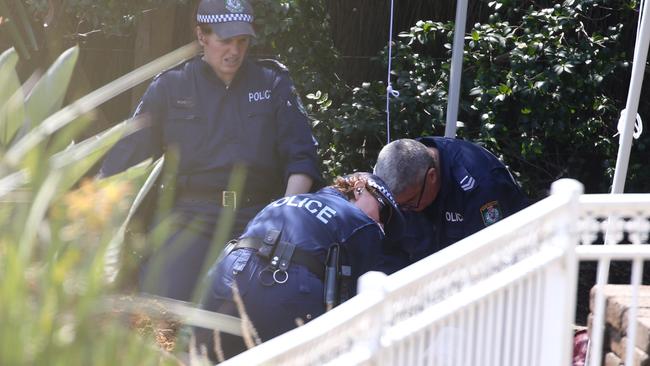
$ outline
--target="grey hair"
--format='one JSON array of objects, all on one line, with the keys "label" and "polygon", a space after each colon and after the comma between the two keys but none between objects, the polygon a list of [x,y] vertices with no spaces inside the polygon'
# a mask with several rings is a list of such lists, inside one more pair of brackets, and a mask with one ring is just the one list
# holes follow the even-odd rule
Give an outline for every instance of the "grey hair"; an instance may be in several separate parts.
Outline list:
[{"label": "grey hair", "polygon": [[434,164],[434,159],[429,153],[425,145],[415,140],[409,139],[399,139],[384,146],[381,150],[378,155],[376,164],[374,168],[374,174],[380,177],[388,186],[395,196],[399,195],[415,184],[419,184],[426,170]]}]

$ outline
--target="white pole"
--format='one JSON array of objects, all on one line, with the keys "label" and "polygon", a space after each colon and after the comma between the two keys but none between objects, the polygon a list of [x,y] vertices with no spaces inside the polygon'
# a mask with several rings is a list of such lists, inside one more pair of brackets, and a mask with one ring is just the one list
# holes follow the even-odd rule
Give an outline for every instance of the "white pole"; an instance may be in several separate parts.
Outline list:
[{"label": "white pole", "polygon": [[626,106],[624,116],[624,124],[619,139],[619,147],[612,188],[611,193],[623,193],[630,155],[634,126],[638,108],[646,62],[650,37],[650,7],[646,3],[640,11],[640,15],[642,23],[637,35],[631,76]]},{"label": "white pole", "polygon": [[455,25],[451,65],[449,87],[445,132],[445,137],[456,137],[456,125],[457,121],[461,79],[464,44],[464,39],[468,2],[467,0],[458,0],[457,4]]}]

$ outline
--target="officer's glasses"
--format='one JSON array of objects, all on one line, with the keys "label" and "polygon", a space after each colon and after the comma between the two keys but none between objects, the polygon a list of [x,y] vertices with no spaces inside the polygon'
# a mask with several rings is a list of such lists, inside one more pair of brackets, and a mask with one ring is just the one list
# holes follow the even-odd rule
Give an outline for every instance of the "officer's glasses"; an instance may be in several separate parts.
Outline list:
[{"label": "officer's glasses", "polygon": [[423,194],[425,191],[426,184],[427,180],[427,175],[429,171],[429,170],[433,168],[433,166],[429,166],[425,171],[423,181],[419,195],[414,205],[412,202],[413,201],[402,204],[400,204],[400,208],[405,211],[411,211],[417,209],[420,205]]}]

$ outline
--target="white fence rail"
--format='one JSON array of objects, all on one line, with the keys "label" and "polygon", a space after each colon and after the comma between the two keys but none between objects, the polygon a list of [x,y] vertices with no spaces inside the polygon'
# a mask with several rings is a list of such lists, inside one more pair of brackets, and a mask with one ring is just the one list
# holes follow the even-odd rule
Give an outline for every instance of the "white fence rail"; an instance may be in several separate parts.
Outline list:
[{"label": "white fence rail", "polygon": [[[256,347],[226,362],[241,365],[323,365],[327,364],[364,365],[570,365],[572,345],[572,324],[575,308],[577,260],[600,260],[599,279],[605,284],[610,259],[635,259],[632,283],[639,285],[643,258],[650,258],[649,247],[633,248],[648,241],[650,226],[650,195],[582,195],[582,186],[574,180],[560,180],[553,185],[550,197],[390,276],[371,272],[360,279],[360,294],[326,314],[305,325]],[[601,358],[604,299],[597,291],[594,324],[592,339],[591,365],[599,365]],[[633,243],[633,245],[590,245],[604,242],[607,236],[608,243]]]}]

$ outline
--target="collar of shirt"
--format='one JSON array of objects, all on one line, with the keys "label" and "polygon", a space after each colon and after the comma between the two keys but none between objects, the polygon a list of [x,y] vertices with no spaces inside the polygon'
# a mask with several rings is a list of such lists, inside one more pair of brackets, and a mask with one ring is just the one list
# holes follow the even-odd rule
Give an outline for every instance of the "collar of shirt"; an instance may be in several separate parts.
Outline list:
[{"label": "collar of shirt", "polygon": [[[212,68],[207,62],[202,59],[203,55],[201,54],[196,56],[197,60],[197,64],[199,68],[201,73],[209,80],[214,83],[221,85],[225,88],[226,86],[224,82],[219,78]],[[243,82],[247,73],[247,71],[250,67],[250,60],[246,56],[243,62],[232,81],[228,87],[231,88]]]}]

